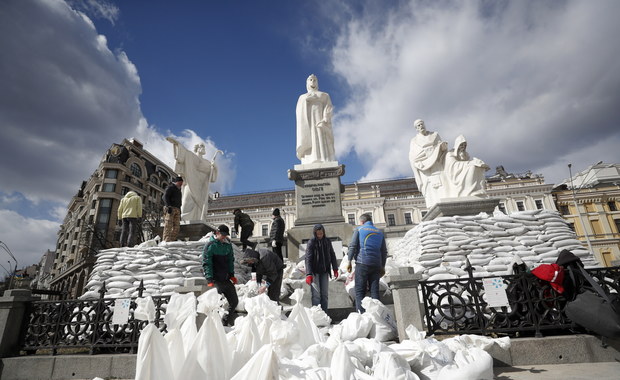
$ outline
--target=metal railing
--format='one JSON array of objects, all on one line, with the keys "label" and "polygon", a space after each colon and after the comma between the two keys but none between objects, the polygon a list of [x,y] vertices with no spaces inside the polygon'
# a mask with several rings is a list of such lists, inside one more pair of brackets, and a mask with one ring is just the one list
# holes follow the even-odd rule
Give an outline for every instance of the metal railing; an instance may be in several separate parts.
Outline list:
[{"label": "metal railing", "polygon": [[[506,276],[491,276],[501,278],[505,285],[509,307],[490,307],[485,298],[482,277],[474,277],[472,268],[467,268],[469,277],[451,280],[421,281],[420,285],[424,302],[426,327],[429,334],[477,334],[488,335],[492,334],[521,335],[533,334],[538,337],[542,336],[542,331],[556,331],[569,330],[574,327],[563,311],[567,301],[565,297],[554,290],[548,282],[540,280],[529,272]],[[587,269],[588,273],[606,290],[620,293],[620,267]]]},{"label": "metal railing", "polygon": [[[136,353],[140,332],[149,322],[135,319],[133,315],[136,307],[135,298],[131,299],[128,323],[121,325],[113,324],[112,319],[114,306],[116,299],[103,297],[106,291],[105,285],[100,289],[100,299],[90,300],[34,301],[30,303],[27,309],[22,330],[22,340],[21,349],[28,354],[32,354],[39,350],[50,350],[50,354],[56,355],[59,349],[80,349],[87,350],[91,354],[107,352],[127,352]],[[163,320],[163,316],[170,296],[152,296],[156,309],[155,325],[163,332],[167,331]],[[142,281],[138,289],[140,298],[144,289]]]}]

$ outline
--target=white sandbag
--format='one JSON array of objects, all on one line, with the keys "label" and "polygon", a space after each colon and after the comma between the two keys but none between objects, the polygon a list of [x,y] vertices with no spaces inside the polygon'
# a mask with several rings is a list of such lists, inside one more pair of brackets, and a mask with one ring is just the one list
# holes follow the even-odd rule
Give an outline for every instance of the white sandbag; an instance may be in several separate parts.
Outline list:
[{"label": "white sandbag", "polygon": [[331,319],[319,305],[317,305],[307,309],[307,310],[313,322],[317,327],[321,327],[330,326],[331,322]]},{"label": "white sandbag", "polygon": [[261,339],[256,325],[252,317],[242,317],[236,319],[233,333],[234,341],[234,347],[232,353],[232,361],[231,374],[234,375],[251,359],[254,354],[258,352],[262,345]]},{"label": "white sandbag", "polygon": [[148,325],[141,331],[138,343],[138,349],[136,357],[136,380],[169,380],[173,378],[172,366],[171,366],[167,344],[159,329],[155,326],[153,322],[155,318],[155,307],[151,297],[139,298],[136,301],[137,306],[133,316],[137,319],[149,321]]},{"label": "white sandbag", "polygon": [[493,380],[494,376],[493,371],[493,359],[491,355],[485,351],[476,347],[470,349],[457,351],[454,357],[454,364],[450,364],[442,368],[438,374],[436,380],[451,380],[455,379],[464,380]]},{"label": "white sandbag", "polygon": [[313,344],[322,342],[323,339],[316,325],[312,321],[301,301],[303,297],[304,289],[296,289],[291,297],[296,303],[288,317],[288,321],[294,323],[297,327],[299,335],[297,343],[305,350],[308,347]]},{"label": "white sandbag", "polygon": [[247,379],[260,380],[275,380],[279,378],[279,364],[277,356],[272,345],[269,344],[262,347],[249,361],[243,363],[244,365],[231,380],[243,380]]},{"label": "white sandbag", "polygon": [[366,310],[365,314],[370,316],[371,319],[374,323],[370,331],[369,336],[381,342],[393,340],[397,338],[397,328],[395,319],[385,305],[378,300],[367,297],[366,296],[362,301],[362,307]]},{"label": "white sandbag", "polygon": [[406,360],[395,352],[382,351],[376,357],[376,362],[373,368],[373,376],[377,379],[402,380],[419,380],[418,376],[410,370],[409,366]]},{"label": "white sandbag", "polygon": [[198,379],[202,378],[213,379],[226,379],[230,378],[232,359],[231,353],[220,317],[224,312],[223,306],[224,302],[221,295],[217,293],[217,289],[214,288],[206,292],[198,298],[199,304],[197,310],[207,315],[196,337],[179,374],[179,379]]},{"label": "white sandbag", "polygon": [[368,315],[355,312],[354,313],[350,313],[348,317],[340,323],[342,327],[341,334],[342,340],[347,341],[352,341],[358,338],[366,338],[369,334],[373,324],[372,319]]},{"label": "white sandbag", "polygon": [[426,280],[430,281],[443,280],[448,280],[455,279],[459,277],[459,275],[448,273],[440,273],[432,275]]}]

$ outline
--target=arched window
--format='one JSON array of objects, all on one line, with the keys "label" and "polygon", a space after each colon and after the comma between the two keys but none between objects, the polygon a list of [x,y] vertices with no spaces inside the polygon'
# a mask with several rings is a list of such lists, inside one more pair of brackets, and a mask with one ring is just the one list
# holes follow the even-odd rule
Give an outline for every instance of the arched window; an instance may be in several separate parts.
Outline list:
[{"label": "arched window", "polygon": [[130,169],[133,175],[139,178],[143,177],[142,176],[142,170],[140,166],[136,163],[132,163],[130,167]]}]

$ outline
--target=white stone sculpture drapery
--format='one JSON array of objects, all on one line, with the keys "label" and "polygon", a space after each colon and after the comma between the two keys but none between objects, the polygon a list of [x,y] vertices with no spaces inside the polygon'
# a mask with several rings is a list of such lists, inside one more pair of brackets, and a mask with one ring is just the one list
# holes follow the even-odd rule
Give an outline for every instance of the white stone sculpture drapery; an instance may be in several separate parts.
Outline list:
[{"label": "white stone sculpture drapery", "polygon": [[296,153],[302,164],[309,164],[319,162],[324,162],[335,161],[334,141],[331,120],[333,111],[333,107],[329,94],[318,90],[318,80],[313,73],[307,79],[307,93],[300,95],[296,108],[296,126],[297,138]]},{"label": "white stone sculpture drapery", "polygon": [[490,169],[483,161],[477,158],[471,158],[466,150],[467,143],[464,135],[459,135],[455,141],[454,148],[446,153],[445,164],[445,172],[447,180],[445,184],[447,188],[446,193],[451,197],[479,196],[486,194],[485,187],[485,172]]},{"label": "white stone sculpture drapery", "polygon": [[444,190],[442,178],[445,153],[447,149],[447,143],[443,141],[437,132],[427,131],[423,120],[418,119],[414,122],[414,126],[419,133],[411,139],[410,146],[409,159],[419,189],[425,197],[426,205],[430,208],[442,198],[446,197]]},{"label": "white stone sculpture drapery", "polygon": [[427,131],[423,120],[418,119],[413,123],[418,133],[411,141],[410,146],[409,159],[419,189],[425,197],[426,206],[430,208],[444,198],[454,198],[486,195],[485,186],[486,180],[484,174],[489,168],[483,161],[477,158],[471,159],[466,150],[467,143],[465,137],[461,135],[457,137],[453,151],[447,151],[447,145],[436,132]]},{"label": "white stone sculpture drapery", "polygon": [[205,154],[205,148],[204,144],[199,144],[194,147],[194,153],[185,148],[180,142],[171,137],[165,138],[173,144],[175,161],[175,170],[184,180],[182,188],[182,196],[181,219],[187,221],[193,221],[204,220],[207,210],[207,201],[209,184],[217,180],[217,167],[215,164],[215,156],[213,162],[201,157]]}]

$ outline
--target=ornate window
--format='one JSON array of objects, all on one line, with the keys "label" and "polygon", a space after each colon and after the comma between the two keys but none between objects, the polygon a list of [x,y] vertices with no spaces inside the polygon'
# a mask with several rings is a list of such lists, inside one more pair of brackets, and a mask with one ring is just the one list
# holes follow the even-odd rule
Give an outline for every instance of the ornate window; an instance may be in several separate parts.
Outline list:
[{"label": "ornate window", "polygon": [[133,175],[139,178],[143,177],[142,176],[142,170],[140,166],[136,163],[132,163],[130,167],[130,169]]}]

